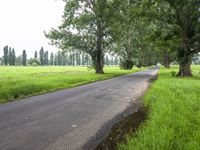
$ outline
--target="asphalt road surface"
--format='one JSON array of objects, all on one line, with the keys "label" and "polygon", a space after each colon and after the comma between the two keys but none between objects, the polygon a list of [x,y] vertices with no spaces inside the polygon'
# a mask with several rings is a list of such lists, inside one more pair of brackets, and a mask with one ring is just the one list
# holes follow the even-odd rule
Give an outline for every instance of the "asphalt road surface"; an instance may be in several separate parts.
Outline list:
[{"label": "asphalt road surface", "polygon": [[158,69],[155,68],[129,75],[119,77],[82,86],[41,95],[27,98],[22,100],[0,105],[0,150],[79,150],[84,149],[91,150],[95,148],[95,146],[105,138],[114,124],[123,118],[124,115],[130,113],[131,102],[148,87],[143,85],[157,73]]}]

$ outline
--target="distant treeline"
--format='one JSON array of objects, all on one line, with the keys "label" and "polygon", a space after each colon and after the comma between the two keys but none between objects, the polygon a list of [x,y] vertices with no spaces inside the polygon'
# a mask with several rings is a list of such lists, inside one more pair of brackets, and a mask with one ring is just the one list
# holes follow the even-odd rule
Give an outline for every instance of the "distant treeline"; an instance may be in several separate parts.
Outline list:
[{"label": "distant treeline", "polygon": [[[6,45],[3,49],[3,55],[4,56],[0,57],[0,65],[11,66],[91,66],[92,64],[92,60],[90,56],[91,55],[81,53],[78,51],[66,52],[66,53],[59,51],[58,52],[54,54],[53,52],[50,53],[42,47],[41,48],[39,51],[35,51],[33,58],[27,59],[27,54],[26,50],[24,50],[22,51],[22,55],[16,56],[15,49],[11,47],[7,46]],[[105,62],[104,61],[105,65],[111,65],[109,66],[119,65],[120,61],[119,57],[106,54],[104,58]]]}]

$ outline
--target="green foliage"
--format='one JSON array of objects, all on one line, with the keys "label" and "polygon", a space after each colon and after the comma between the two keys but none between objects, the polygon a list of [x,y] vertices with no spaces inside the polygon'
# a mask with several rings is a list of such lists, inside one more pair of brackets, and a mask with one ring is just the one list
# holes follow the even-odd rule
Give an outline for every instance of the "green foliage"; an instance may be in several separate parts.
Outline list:
[{"label": "green foliage", "polygon": [[139,129],[135,134],[127,136],[127,143],[119,146],[119,150],[130,150],[134,149],[139,150],[199,150],[200,148],[200,109],[200,105],[199,101],[200,93],[199,91],[200,87],[200,75],[198,73],[200,66],[192,66],[194,77],[190,78],[177,78],[171,77],[170,72],[173,71],[178,71],[178,67],[171,69],[161,69],[158,80],[157,80],[146,94],[145,93],[144,100],[145,106],[149,107],[149,115],[146,121]]},{"label": "green foliage", "polygon": [[165,51],[169,49],[169,48],[173,50],[177,60],[178,60],[180,66],[178,76],[190,76],[192,75],[190,69],[190,68],[192,61],[192,57],[200,51],[199,46],[200,48],[200,41],[199,43],[200,33],[199,35],[200,29],[200,21],[199,23],[200,14],[199,10],[200,6],[200,0],[163,0],[165,1],[159,0],[155,0],[150,2],[149,3],[149,10],[153,12],[154,20],[155,21],[158,28],[157,32],[161,40],[160,41],[160,45],[164,46],[166,50]]},{"label": "green foliage", "polygon": [[15,99],[48,92],[72,87],[92,82],[100,80],[108,79],[109,78],[134,72],[141,70],[141,69],[134,68],[133,70],[127,71],[121,70],[117,67],[106,67],[105,69],[107,73],[102,75],[94,75],[94,71],[92,70],[88,70],[88,67],[36,67],[32,67],[28,66],[30,67],[0,67],[0,73],[1,71],[0,77],[1,81],[0,84],[0,103],[11,101]]},{"label": "green foliage", "polygon": [[22,64],[22,56],[20,55],[21,56],[17,56],[16,59],[16,64],[17,66],[21,66]]},{"label": "green foliage", "polygon": [[76,0],[67,0],[66,3],[63,17],[63,21],[62,25],[57,28],[59,29],[52,29],[49,33],[45,33],[46,37],[50,39],[53,45],[57,46],[65,51],[70,51],[76,49],[88,54],[91,56],[96,73],[103,73],[103,63],[104,53],[106,49],[109,37],[108,30],[109,21],[111,17],[110,14],[111,13],[110,9],[112,1],[102,0],[91,1],[85,0],[80,1]]},{"label": "green foliage", "polygon": [[175,71],[171,71],[171,75],[172,77],[176,77],[177,72]]},{"label": "green foliage", "polygon": [[138,41],[138,36],[137,36],[139,31],[137,30],[138,28],[136,27],[138,22],[136,24],[136,19],[133,19],[133,20],[130,18],[131,16],[130,10],[132,9],[128,3],[128,1],[126,0],[124,1],[114,1],[114,6],[112,11],[113,13],[111,14],[113,17],[110,24],[111,24],[109,29],[112,37],[112,39],[115,43],[114,45],[110,45],[112,46],[111,49],[113,51],[121,57],[121,65],[120,63],[121,68],[126,69],[130,69],[133,67],[134,63],[134,59],[136,58],[136,54]]},{"label": "green foliage", "polygon": [[132,69],[134,65],[134,61],[133,61],[125,58],[121,60],[120,63],[120,67],[121,69],[130,70]]},{"label": "green foliage", "polygon": [[[40,65],[62,65],[71,64],[69,65],[81,64],[81,59],[86,65],[90,64],[96,69],[96,73],[104,73],[103,69],[104,63],[113,65],[117,64],[112,57],[109,63],[108,57],[104,57],[105,52],[120,56],[121,63],[121,67],[125,69],[129,69],[133,66],[148,66],[157,64],[159,62],[169,69],[171,62],[176,61],[179,63],[180,69],[178,75],[181,76],[191,76],[191,65],[193,56],[197,55],[200,50],[200,20],[199,22],[200,14],[200,0],[142,0],[138,1],[130,0],[97,0],[93,1],[83,0],[65,0],[66,4],[64,9],[63,20],[62,24],[46,33],[45,32],[46,37],[50,39],[51,43],[64,51],[58,53],[54,56],[50,55],[50,61],[49,63],[48,52],[41,48],[40,53]],[[3,59],[5,65],[15,65],[14,61],[13,52],[6,46],[4,49],[4,55]],[[79,53],[90,55],[89,59],[84,56],[82,60]],[[69,55],[65,55],[66,51],[74,53]],[[34,58],[37,58],[37,52],[35,52]]]},{"label": "green foliage", "polygon": [[35,58],[32,58],[28,60],[28,65],[33,66],[39,66],[40,64],[39,60]]},{"label": "green foliage", "polygon": [[111,37],[115,44],[114,44],[110,46],[110,50],[117,54],[121,57],[121,67],[125,69],[130,68],[134,65],[141,66],[150,66],[154,64],[157,64],[157,57],[156,52],[154,47],[155,43],[150,40],[150,36],[155,29],[155,27],[153,23],[147,20],[147,17],[143,16],[142,17],[143,11],[140,9],[144,9],[142,7],[144,3],[142,0],[140,3],[133,1],[131,2],[127,0],[123,1],[119,1],[117,0],[115,1],[114,2],[113,13],[112,15],[114,16],[111,21],[110,29]]}]

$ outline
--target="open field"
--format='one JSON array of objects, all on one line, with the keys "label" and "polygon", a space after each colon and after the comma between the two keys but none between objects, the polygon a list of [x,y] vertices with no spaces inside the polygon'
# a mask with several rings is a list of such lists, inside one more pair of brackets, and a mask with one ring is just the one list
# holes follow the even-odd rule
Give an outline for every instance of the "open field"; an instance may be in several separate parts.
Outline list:
[{"label": "open field", "polygon": [[193,66],[193,73],[194,77],[190,78],[180,78],[172,77],[172,70],[177,72],[177,67],[172,67],[172,69],[161,69],[159,78],[153,85],[144,97],[145,106],[149,107],[149,114],[148,118],[144,124],[139,128],[136,134],[128,135],[127,138],[127,143],[119,146],[119,150],[133,150],[131,149],[140,150],[200,150],[200,76],[199,72],[200,70],[200,66]]},{"label": "open field", "polygon": [[105,74],[101,75],[96,75],[92,69],[88,69],[88,67],[0,67],[0,103],[3,103],[17,99],[33,95],[44,93],[61,89],[68,88],[100,80],[102,80],[122,75],[134,72],[141,70],[141,69],[134,68],[133,70],[128,71],[122,70],[117,67],[105,67]]}]

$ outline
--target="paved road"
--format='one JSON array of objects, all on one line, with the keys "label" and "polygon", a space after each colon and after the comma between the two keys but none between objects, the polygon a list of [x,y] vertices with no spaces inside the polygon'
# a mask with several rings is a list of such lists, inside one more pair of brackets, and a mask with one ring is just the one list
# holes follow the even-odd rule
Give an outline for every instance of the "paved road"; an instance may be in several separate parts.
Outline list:
[{"label": "paved road", "polygon": [[148,88],[142,85],[155,75],[158,69],[151,69],[146,71],[98,82],[78,87],[33,97],[22,100],[0,105],[0,149],[3,150],[66,150],[93,149],[108,133],[109,129],[127,113],[133,99],[137,97],[139,92]]}]

